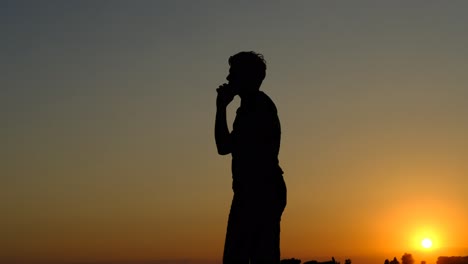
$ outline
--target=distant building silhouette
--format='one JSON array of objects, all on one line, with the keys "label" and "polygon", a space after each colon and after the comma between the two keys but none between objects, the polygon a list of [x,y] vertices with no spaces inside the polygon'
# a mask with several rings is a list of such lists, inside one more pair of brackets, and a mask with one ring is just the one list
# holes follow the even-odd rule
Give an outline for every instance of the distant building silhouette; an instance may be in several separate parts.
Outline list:
[{"label": "distant building silhouette", "polygon": [[285,259],[281,260],[281,262],[279,263],[284,264],[300,264],[301,262],[301,260],[299,259],[292,258],[290,259]]},{"label": "distant building silhouette", "polygon": [[[329,261],[319,262],[315,260],[312,260],[304,262],[303,264],[340,264],[340,262],[337,262],[333,256],[332,259]],[[301,260],[299,259],[292,258],[290,259],[285,259],[281,260],[280,264],[301,264]],[[346,259],[345,262],[345,264],[350,264],[352,263],[351,259]]]},{"label": "distant building silhouette", "polygon": [[336,262],[335,258],[333,256],[331,261],[319,262],[315,260],[307,261],[302,264],[339,264],[339,262]]},{"label": "distant building silhouette", "polygon": [[468,264],[468,256],[453,256],[449,257],[445,256],[440,256],[437,261],[437,264]]}]

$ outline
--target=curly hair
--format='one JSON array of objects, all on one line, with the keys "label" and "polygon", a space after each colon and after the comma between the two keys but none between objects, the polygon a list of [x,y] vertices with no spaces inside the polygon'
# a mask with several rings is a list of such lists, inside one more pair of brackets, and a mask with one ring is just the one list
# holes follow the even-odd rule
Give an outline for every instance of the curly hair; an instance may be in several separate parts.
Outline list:
[{"label": "curly hair", "polygon": [[234,55],[229,58],[229,65],[235,67],[239,67],[244,72],[252,77],[257,81],[262,82],[266,75],[266,62],[263,55],[259,53],[252,51],[244,51],[238,53]]}]

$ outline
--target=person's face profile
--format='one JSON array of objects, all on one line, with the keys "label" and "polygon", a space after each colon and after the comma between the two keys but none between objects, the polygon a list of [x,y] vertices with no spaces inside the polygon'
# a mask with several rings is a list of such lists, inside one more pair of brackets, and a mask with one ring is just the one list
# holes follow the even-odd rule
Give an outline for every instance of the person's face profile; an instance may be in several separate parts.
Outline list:
[{"label": "person's face profile", "polygon": [[229,70],[229,73],[227,77],[226,78],[229,82],[231,84],[238,82],[239,77],[238,74],[238,70],[235,70],[237,69],[231,66]]},{"label": "person's face profile", "polygon": [[237,68],[231,66],[229,70],[229,73],[227,77],[225,78],[229,81],[229,85],[234,89],[237,90],[242,86],[241,84],[242,82],[239,71]]},{"label": "person's face profile", "polygon": [[241,93],[243,89],[248,89],[246,88],[250,86],[250,80],[249,82],[248,74],[240,68],[231,66],[229,71],[229,75],[225,78],[229,81],[229,85],[231,85],[233,89],[235,89],[237,94]]}]

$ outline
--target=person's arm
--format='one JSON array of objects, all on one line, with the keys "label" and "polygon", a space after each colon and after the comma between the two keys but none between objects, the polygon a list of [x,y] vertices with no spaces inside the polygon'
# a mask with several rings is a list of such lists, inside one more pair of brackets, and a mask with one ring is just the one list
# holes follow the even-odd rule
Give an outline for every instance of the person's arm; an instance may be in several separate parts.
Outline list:
[{"label": "person's arm", "polygon": [[226,114],[226,107],[218,107],[217,110],[216,114],[215,127],[215,139],[218,152],[218,154],[223,155],[225,155],[231,153],[231,139],[230,134],[228,128]]},{"label": "person's arm", "polygon": [[225,84],[220,86],[217,90],[218,93],[216,103],[217,109],[216,113],[215,126],[215,139],[218,152],[221,155],[225,155],[231,153],[232,147],[231,136],[228,129],[226,114],[226,110],[227,106],[233,99],[235,95],[232,90]]}]

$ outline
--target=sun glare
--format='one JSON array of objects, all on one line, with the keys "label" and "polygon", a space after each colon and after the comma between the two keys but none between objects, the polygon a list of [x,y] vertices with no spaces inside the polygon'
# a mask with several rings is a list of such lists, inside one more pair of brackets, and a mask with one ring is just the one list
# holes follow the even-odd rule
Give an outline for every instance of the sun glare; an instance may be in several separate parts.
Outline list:
[{"label": "sun glare", "polygon": [[422,240],[421,243],[422,247],[428,249],[432,247],[432,243],[431,239],[427,238],[426,238]]}]

